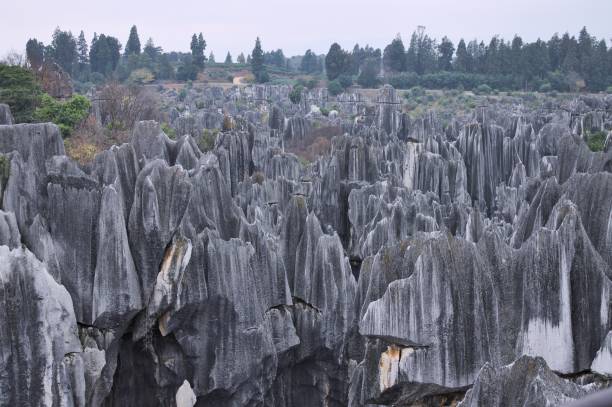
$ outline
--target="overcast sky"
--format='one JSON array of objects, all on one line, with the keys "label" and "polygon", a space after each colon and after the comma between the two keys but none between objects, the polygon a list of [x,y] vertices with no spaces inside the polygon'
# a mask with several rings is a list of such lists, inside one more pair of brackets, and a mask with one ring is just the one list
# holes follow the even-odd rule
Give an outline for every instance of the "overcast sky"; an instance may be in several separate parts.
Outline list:
[{"label": "overcast sky", "polygon": [[48,45],[55,27],[71,31],[76,35],[83,29],[89,42],[94,32],[117,36],[122,44],[126,43],[131,25],[136,24],[143,45],[149,36],[165,50],[188,51],[191,33],[202,32],[208,44],[206,53],[213,51],[218,61],[223,60],[228,49],[234,57],[241,52],[249,53],[253,46],[255,37],[260,36],[265,50],[282,48],[286,55],[302,54],[308,47],[319,53],[326,53],[332,42],[338,42],[345,48],[351,48],[356,42],[382,48],[399,32],[406,41],[417,26],[425,26],[428,33],[438,39],[447,34],[455,43],[461,38],[472,39],[488,39],[495,34],[510,39],[516,32],[529,41],[542,37],[547,39],[555,32],[576,34],[585,24],[591,33],[610,42],[612,35],[612,0],[342,0],[311,0],[307,1],[285,0],[100,0],[96,1],[68,0],[1,0],[0,15],[0,58],[11,50],[23,51],[28,38],[35,37]]}]

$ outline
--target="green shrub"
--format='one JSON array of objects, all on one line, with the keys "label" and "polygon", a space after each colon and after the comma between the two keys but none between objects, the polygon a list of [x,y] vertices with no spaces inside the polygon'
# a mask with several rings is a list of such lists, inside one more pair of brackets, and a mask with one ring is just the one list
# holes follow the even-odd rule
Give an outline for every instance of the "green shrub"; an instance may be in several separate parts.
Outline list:
[{"label": "green shrub", "polygon": [[343,89],[346,89],[353,85],[353,78],[349,75],[340,75],[337,80],[339,82]]},{"label": "green shrub", "polygon": [[552,91],[553,89],[551,84],[547,82],[544,82],[539,88],[539,92],[543,93],[547,93]]},{"label": "green shrub", "polygon": [[419,85],[419,77],[416,73],[412,72],[407,72],[409,73],[404,73],[393,75],[388,78],[388,83],[397,89],[409,89]]},{"label": "green shrub", "polygon": [[482,95],[487,95],[492,93],[492,88],[486,84],[482,84],[478,86],[473,90],[475,94]]},{"label": "green shrub", "polygon": [[260,171],[255,171],[257,172],[254,172],[251,178],[252,182],[257,184],[262,185],[266,178],[264,173]]},{"label": "green shrub", "polygon": [[99,85],[103,84],[106,80],[105,76],[102,74],[98,72],[93,72],[92,74],[91,72],[90,78],[91,82],[95,84],[95,85]]},{"label": "green shrub", "polygon": [[[0,152],[0,191],[1,193],[8,180],[10,175],[10,159],[8,155],[2,154]],[[0,198],[2,198],[2,196],[0,193]]]},{"label": "green shrub", "polygon": [[171,127],[168,123],[165,122],[161,124],[161,128],[164,133],[171,139],[176,139],[176,133],[175,129]]},{"label": "green shrub", "polygon": [[197,141],[198,146],[202,152],[211,151],[214,147],[218,130],[204,129],[201,136]]},{"label": "green shrub", "polygon": [[40,105],[33,114],[36,121],[43,122],[53,122],[59,127],[64,137],[69,137],[74,129],[88,116],[91,105],[90,101],[85,96],[79,95],[74,95],[66,101],[60,101],[56,100],[47,94],[43,94]]},{"label": "green shrub", "polygon": [[128,83],[141,84],[148,84],[154,81],[156,79],[152,71],[146,68],[141,68],[135,70],[131,72],[128,78]]},{"label": "green shrub", "polygon": [[0,102],[8,104],[16,123],[28,122],[32,121],[34,112],[36,107],[40,102],[41,92],[40,88],[33,74],[29,70],[16,66],[0,65]]},{"label": "green shrub", "polygon": [[596,152],[603,151],[605,143],[607,136],[606,132],[602,131],[597,131],[593,133],[587,134],[587,144],[591,151]]},{"label": "green shrub", "polygon": [[100,152],[100,149],[97,145],[77,137],[78,138],[74,138],[66,139],[65,142],[66,155],[81,164],[85,164],[90,163],[94,160],[96,154]]},{"label": "green shrub", "polygon": [[421,87],[419,86],[415,86],[410,89],[409,92],[411,96],[416,98],[419,97],[424,96],[426,95],[426,91]]},{"label": "green shrub", "polygon": [[328,83],[328,89],[329,93],[333,96],[336,96],[340,94],[344,91],[344,89],[338,80],[333,80]]},{"label": "green shrub", "polygon": [[606,91],[608,94],[612,94],[612,86],[609,86]]},{"label": "green shrub", "polygon": [[305,87],[311,90],[312,89],[316,88],[319,82],[317,79],[313,78],[310,79],[305,82]]},{"label": "green shrub", "polygon": [[289,98],[292,103],[295,104],[299,104],[301,101],[303,86],[298,84],[294,86],[292,90],[289,94]]},{"label": "green shrub", "polygon": [[456,97],[460,95],[461,91],[458,89],[453,89],[449,91],[448,90],[448,95],[452,97]]}]

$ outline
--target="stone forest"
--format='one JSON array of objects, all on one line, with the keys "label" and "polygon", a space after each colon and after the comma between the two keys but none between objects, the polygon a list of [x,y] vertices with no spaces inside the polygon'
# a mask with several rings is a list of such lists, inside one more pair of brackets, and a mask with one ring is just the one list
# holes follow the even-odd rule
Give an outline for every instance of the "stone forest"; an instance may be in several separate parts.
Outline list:
[{"label": "stone forest", "polygon": [[[350,84],[339,93],[316,83],[309,87],[236,78],[221,85],[208,78],[180,84],[165,82],[96,85],[77,95],[69,72],[52,59],[27,71],[46,94],[23,121],[24,108],[0,90],[0,406],[194,406],[339,407],[394,406],[529,407],[570,405],[603,392],[612,385],[612,94],[581,89],[558,94],[550,90],[431,90],[416,86],[406,92],[387,83],[374,88]],[[56,113],[69,106],[83,106],[87,116],[73,121]],[[120,118],[129,109],[131,121]]]}]

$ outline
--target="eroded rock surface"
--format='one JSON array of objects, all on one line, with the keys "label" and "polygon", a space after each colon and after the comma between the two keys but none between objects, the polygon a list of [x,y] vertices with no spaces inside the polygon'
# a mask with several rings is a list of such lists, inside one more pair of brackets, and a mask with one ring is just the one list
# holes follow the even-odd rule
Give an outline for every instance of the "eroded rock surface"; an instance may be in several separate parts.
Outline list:
[{"label": "eroded rock surface", "polygon": [[[12,124],[8,110],[0,105],[0,299],[4,312],[0,313],[0,405],[101,406],[177,405],[184,406],[341,406],[458,404],[466,406],[553,405],[577,399],[608,385],[612,374],[612,325],[610,307],[612,280],[612,149],[592,153],[584,142],[585,133],[612,121],[609,102],[595,98],[541,109],[492,105],[444,121],[431,111],[416,119],[403,112],[399,94],[387,85],[374,100],[349,92],[332,99],[324,90],[306,91],[302,104],[289,103],[289,86],[258,85],[231,89],[201,88],[189,90],[184,100],[170,99],[170,119],[179,137],[172,141],[155,121],[137,122],[129,142],[99,153],[90,164],[81,166],[66,156],[59,129],[51,124]],[[327,131],[335,133],[320,156],[308,163],[284,148],[326,136]],[[201,151],[198,143],[204,131],[215,135],[210,151]],[[319,112],[332,102],[337,110],[325,117]]]}]

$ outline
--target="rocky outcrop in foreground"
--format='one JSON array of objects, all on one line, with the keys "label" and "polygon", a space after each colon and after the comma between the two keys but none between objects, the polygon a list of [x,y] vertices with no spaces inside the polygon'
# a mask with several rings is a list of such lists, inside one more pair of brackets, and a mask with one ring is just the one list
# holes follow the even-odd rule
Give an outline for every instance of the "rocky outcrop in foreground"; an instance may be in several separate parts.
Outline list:
[{"label": "rocky outcrop in foreground", "polygon": [[[156,122],[138,122],[128,143],[100,152],[90,164],[81,166],[66,156],[59,129],[51,124],[13,124],[8,108],[0,105],[0,301],[0,405],[99,406],[347,406],[387,405],[536,406],[561,405],[608,386],[612,371],[612,149],[592,153],[584,142],[592,131],[612,128],[612,100],[584,98],[541,111],[497,105],[477,108],[471,116],[456,116],[445,127],[433,112],[416,119],[404,112],[395,90],[386,86],[373,102],[354,95],[340,95],[341,111],[324,118],[313,106],[289,104],[286,87],[254,87],[222,91],[214,88],[188,95],[173,124],[182,136],[170,140]],[[329,151],[310,164],[283,149],[285,142],[308,139],[318,128],[342,128],[343,135],[331,138]],[[202,129],[218,129],[212,150],[203,152],[198,145]],[[313,92],[306,100],[321,106],[329,102],[326,94]],[[219,108],[232,117],[220,118]]]}]

